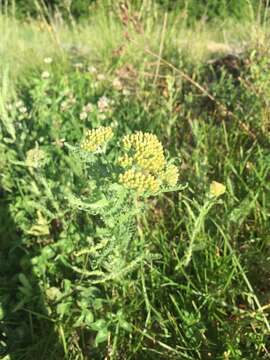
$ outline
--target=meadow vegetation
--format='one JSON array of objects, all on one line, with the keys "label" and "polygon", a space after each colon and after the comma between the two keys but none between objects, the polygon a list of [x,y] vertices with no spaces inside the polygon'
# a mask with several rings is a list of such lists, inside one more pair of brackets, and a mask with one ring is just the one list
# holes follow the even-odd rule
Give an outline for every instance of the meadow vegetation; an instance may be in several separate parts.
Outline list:
[{"label": "meadow vegetation", "polygon": [[39,7],[38,17],[19,19],[7,8],[0,17],[0,358],[4,360],[161,359],[225,359],[240,360],[269,359],[270,226],[270,115],[269,111],[270,79],[268,14],[262,5],[255,9],[250,1],[246,19],[221,16],[209,22],[195,15],[190,22],[182,9],[160,7],[161,2],[146,1],[130,6],[108,1],[105,5],[92,4],[89,16],[79,23],[68,11],[65,19]]}]

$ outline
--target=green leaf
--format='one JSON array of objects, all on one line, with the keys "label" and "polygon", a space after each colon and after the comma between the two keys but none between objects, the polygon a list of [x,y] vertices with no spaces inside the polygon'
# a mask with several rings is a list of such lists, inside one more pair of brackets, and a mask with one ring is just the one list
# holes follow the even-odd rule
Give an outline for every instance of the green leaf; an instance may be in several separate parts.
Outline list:
[{"label": "green leaf", "polygon": [[100,343],[101,343],[107,340],[109,333],[107,329],[108,328],[103,328],[102,330],[98,331],[97,336],[96,334],[95,342],[96,346]]},{"label": "green leaf", "polygon": [[133,331],[132,330],[132,328],[131,324],[129,324],[126,320],[122,319],[120,319],[119,322],[119,326],[123,329],[129,332]]},{"label": "green leaf", "polygon": [[23,286],[29,290],[32,290],[32,288],[31,284],[24,274],[22,273],[21,272],[18,276],[19,280]]},{"label": "green leaf", "polygon": [[93,324],[94,318],[93,313],[91,311],[87,311],[86,316],[85,314],[85,318],[84,320],[87,325],[91,326]]},{"label": "green leaf", "polygon": [[95,322],[91,324],[91,329],[95,330],[96,331],[100,331],[108,326],[107,325],[107,324],[105,320],[104,319],[100,319]]}]

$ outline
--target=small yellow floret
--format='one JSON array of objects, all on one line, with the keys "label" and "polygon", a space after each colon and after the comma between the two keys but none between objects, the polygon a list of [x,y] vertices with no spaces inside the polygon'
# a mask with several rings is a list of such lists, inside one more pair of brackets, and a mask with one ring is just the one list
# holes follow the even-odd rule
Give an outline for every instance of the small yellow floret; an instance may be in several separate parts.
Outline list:
[{"label": "small yellow floret", "polygon": [[84,140],[81,144],[81,148],[86,151],[93,152],[95,152],[102,148],[113,136],[113,132],[111,127],[104,127],[102,126],[96,129],[90,130],[89,130]]},{"label": "small yellow floret", "polygon": [[132,158],[131,158],[126,154],[124,154],[124,155],[118,158],[118,161],[119,165],[125,168],[131,166],[132,166]]}]

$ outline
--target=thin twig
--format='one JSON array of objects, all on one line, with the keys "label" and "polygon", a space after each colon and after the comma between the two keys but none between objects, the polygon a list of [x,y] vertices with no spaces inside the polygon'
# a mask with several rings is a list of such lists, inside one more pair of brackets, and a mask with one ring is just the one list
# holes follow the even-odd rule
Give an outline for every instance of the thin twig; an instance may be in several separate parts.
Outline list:
[{"label": "thin twig", "polygon": [[161,60],[164,44],[165,35],[167,22],[167,16],[168,16],[167,12],[165,12],[163,24],[161,36],[161,40],[160,43],[158,59],[155,76],[153,84],[155,85],[159,74],[159,72]]}]

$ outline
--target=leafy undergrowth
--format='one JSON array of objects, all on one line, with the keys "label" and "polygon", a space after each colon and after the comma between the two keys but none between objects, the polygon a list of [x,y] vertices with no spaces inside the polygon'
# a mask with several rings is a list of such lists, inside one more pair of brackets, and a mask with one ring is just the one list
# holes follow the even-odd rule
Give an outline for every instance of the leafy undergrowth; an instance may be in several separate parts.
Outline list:
[{"label": "leafy undergrowth", "polygon": [[[1,114],[0,170],[1,174],[0,223],[1,256],[0,281],[1,310],[0,315],[1,336],[0,349],[4,359],[212,359],[269,359],[269,215],[269,170],[270,166],[269,143],[269,86],[270,80],[268,52],[265,48],[248,51],[242,56],[226,57],[211,63],[190,64],[186,58],[166,49],[166,61],[158,61],[153,68],[148,58],[143,65],[139,64],[135,53],[133,63],[125,62],[121,56],[107,68],[87,62],[87,57],[71,65],[66,59],[63,70],[55,58],[47,58],[11,91],[3,74],[0,104]],[[123,135],[138,131],[155,133],[173,159],[180,173],[180,188],[154,196],[134,199],[117,183],[118,168],[111,165],[122,150],[119,140]],[[78,148],[87,130],[103,126],[113,128],[114,136],[105,158],[86,158]],[[226,193],[214,197],[208,192],[212,180],[226,185]],[[110,173],[116,174],[113,182],[107,180]],[[173,53],[174,65],[169,63]]]}]

